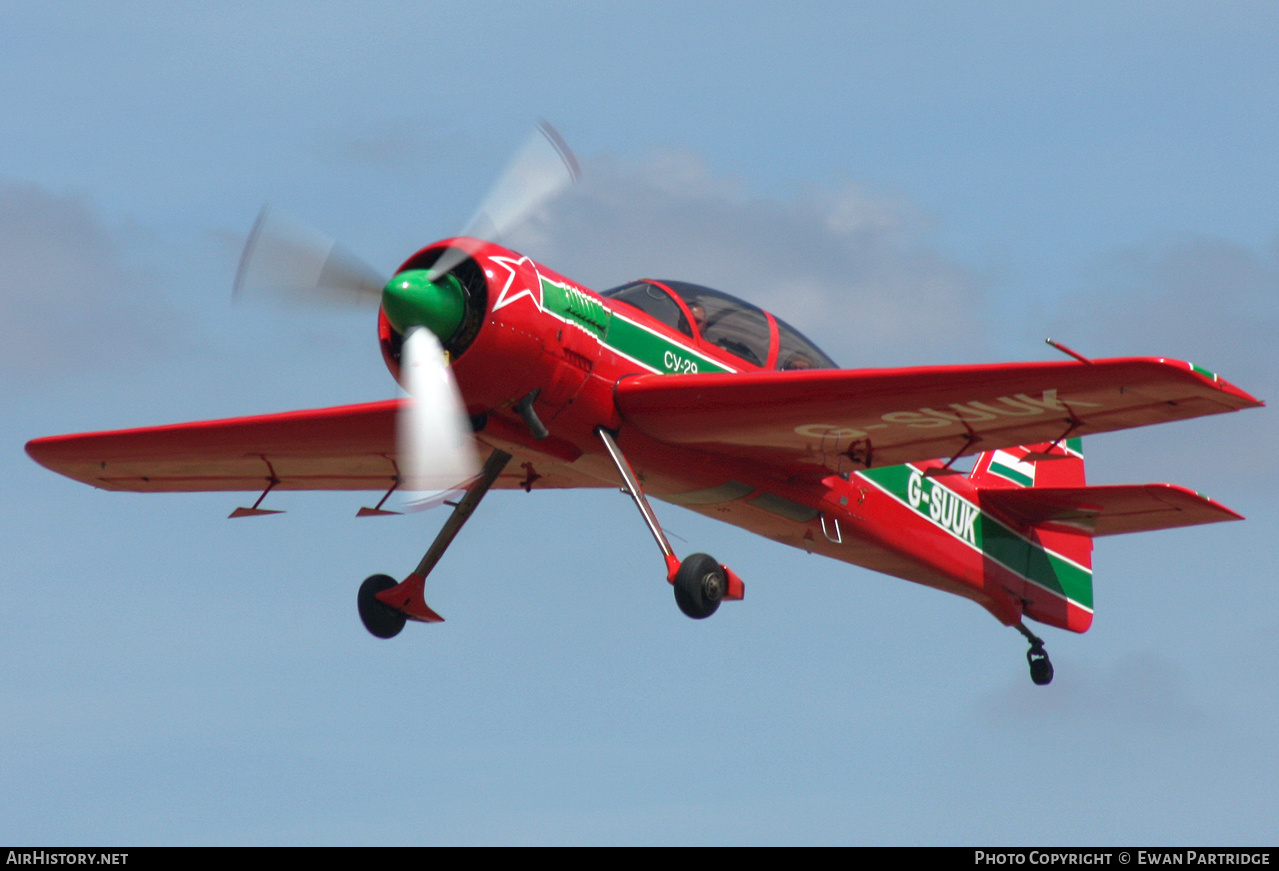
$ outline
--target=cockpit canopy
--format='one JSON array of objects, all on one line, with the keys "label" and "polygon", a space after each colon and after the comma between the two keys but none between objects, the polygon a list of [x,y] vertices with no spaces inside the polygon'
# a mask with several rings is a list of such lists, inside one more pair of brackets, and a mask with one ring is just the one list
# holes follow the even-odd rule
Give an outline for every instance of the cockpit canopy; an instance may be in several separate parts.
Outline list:
[{"label": "cockpit canopy", "polygon": [[[667,326],[703,343],[723,350],[757,367],[764,367],[773,359],[775,369],[786,370],[825,368],[838,368],[834,362],[800,333],[781,320],[748,303],[722,292],[687,282],[659,280],[642,280],[604,291],[602,295],[634,306]],[[775,357],[770,353],[775,341],[777,352]]]}]

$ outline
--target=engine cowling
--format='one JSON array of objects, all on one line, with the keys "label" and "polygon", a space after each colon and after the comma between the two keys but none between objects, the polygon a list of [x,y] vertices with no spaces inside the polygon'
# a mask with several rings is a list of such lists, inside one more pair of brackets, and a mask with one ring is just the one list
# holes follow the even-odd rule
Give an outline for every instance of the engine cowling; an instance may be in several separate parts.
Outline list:
[{"label": "engine cowling", "polygon": [[[510,406],[537,389],[544,404],[564,401],[561,342],[554,319],[542,312],[541,277],[537,263],[508,249],[473,239],[453,239],[422,249],[405,262],[384,289],[377,329],[385,363],[398,381],[402,340],[408,330],[421,325],[436,334],[449,359],[469,413],[475,415]],[[438,263],[449,264],[446,272],[437,275],[432,268]]]}]

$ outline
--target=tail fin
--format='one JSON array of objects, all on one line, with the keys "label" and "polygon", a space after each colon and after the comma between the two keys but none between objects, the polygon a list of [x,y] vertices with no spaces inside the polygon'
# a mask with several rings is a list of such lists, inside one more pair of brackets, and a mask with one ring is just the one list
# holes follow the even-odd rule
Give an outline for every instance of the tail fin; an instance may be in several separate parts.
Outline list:
[{"label": "tail fin", "polygon": [[977,490],[980,507],[1000,522],[989,527],[993,534],[983,546],[989,558],[1017,575],[1010,592],[1023,603],[1023,613],[1037,621],[1078,632],[1086,631],[1092,623],[1092,529],[1086,526],[1041,522],[1041,516],[1028,517],[1026,506],[1040,506],[1046,493],[1088,491],[1081,440],[1076,438],[1057,443],[1042,443],[980,453],[968,479]]},{"label": "tail fin", "polygon": [[970,482],[979,489],[1005,489],[1079,486],[1085,486],[1085,470],[1081,439],[1075,438],[1061,443],[1043,443],[981,453],[970,474]]},{"label": "tail fin", "polygon": [[1047,624],[1082,632],[1092,621],[1092,587],[1091,554],[1093,537],[1188,526],[1243,518],[1228,508],[1186,488],[1165,484],[1086,486],[1081,440],[1073,439],[1060,445],[1040,444],[982,453],[970,474],[970,481],[978,490],[979,504],[1009,530],[999,552],[987,551],[991,558],[1027,579],[1020,594],[1026,615]]}]

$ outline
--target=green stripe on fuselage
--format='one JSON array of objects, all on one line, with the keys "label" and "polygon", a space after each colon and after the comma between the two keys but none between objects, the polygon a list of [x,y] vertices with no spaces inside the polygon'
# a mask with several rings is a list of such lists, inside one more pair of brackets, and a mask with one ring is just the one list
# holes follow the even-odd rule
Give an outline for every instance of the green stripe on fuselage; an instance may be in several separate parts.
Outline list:
[{"label": "green stripe on fuselage", "polygon": [[981,510],[978,506],[908,466],[894,466],[857,472],[918,514],[939,525],[952,536],[1018,575],[1085,608],[1092,609],[1092,575],[1091,571],[1022,536]]},{"label": "green stripe on fuselage", "polygon": [[610,320],[604,342],[617,351],[661,373],[675,374],[718,373],[735,371],[686,346],[656,333],[614,312]]},{"label": "green stripe on fuselage", "polygon": [[602,339],[607,331],[611,313],[599,300],[581,290],[554,282],[540,276],[543,309],[590,332],[597,339]]},{"label": "green stripe on fuselage", "polygon": [[540,276],[543,310],[585,330],[608,347],[658,373],[667,374],[688,374],[712,372],[730,372],[734,370],[686,346],[609,309],[597,298],[576,288],[564,285]]}]

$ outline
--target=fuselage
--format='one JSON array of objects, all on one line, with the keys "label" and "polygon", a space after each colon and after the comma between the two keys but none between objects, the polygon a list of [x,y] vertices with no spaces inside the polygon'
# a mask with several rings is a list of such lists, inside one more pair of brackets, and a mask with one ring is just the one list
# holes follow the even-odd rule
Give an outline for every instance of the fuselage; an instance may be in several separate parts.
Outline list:
[{"label": "fuselage", "polygon": [[[848,467],[797,475],[794,470],[663,444],[626,423],[613,398],[617,383],[635,376],[832,368],[836,364],[797,331],[767,312],[719,291],[680,282],[645,279],[600,294],[506,248],[472,240],[448,240],[414,254],[400,271],[428,268],[448,246],[463,247],[471,256],[452,270],[465,290],[468,313],[441,338],[480,440],[523,457],[524,487],[530,490],[557,480],[572,486],[617,486],[617,471],[602,451],[596,428],[613,431],[649,495],[792,546],[971,598],[1007,624],[1019,623],[1022,614],[1080,632],[1091,623],[1091,594],[1070,596],[1061,586],[1071,570],[1090,574],[1086,560],[1066,561],[1042,534],[982,508],[968,476],[947,469],[942,461],[880,469]],[[382,313],[379,328],[384,355],[393,373],[398,373],[398,333]],[[536,391],[531,407],[550,434],[539,439],[515,406]],[[999,537],[1004,558],[983,543]],[[1033,566],[1048,565],[1038,578]]]},{"label": "fuselage", "polygon": [[[640,280],[599,294],[511,250],[470,238],[439,242],[415,254],[381,289],[378,334],[385,362],[413,398],[42,438],[26,443],[29,456],[55,472],[102,489],[141,492],[257,491],[257,500],[229,517],[278,514],[261,505],[274,490],[380,490],[382,500],[357,516],[391,515],[382,506],[395,490],[458,486],[466,490],[416,569],[401,581],[379,573],[364,580],[358,598],[365,627],[382,639],[397,633],[407,620],[439,621],[423,596],[427,575],[489,489],[612,488],[622,484],[655,542],[680,611],[702,620],[745,592],[742,577],[704,552],[678,557],[648,499],[661,499],[791,546],[970,598],[1026,637],[1032,680],[1050,683],[1053,672],[1041,640],[1024,625],[1024,617],[1082,633],[1093,615],[1091,557],[1094,537],[1243,519],[1239,514],[1190,489],[1170,484],[1087,485],[1081,443],[1083,436],[1262,406],[1260,401],[1200,365],[1162,357],[1089,359],[1063,348],[1073,360],[846,370],[779,318],[727,294],[679,281]],[[957,471],[954,460],[975,454],[971,472]],[[346,291],[371,289],[363,276]]]}]

